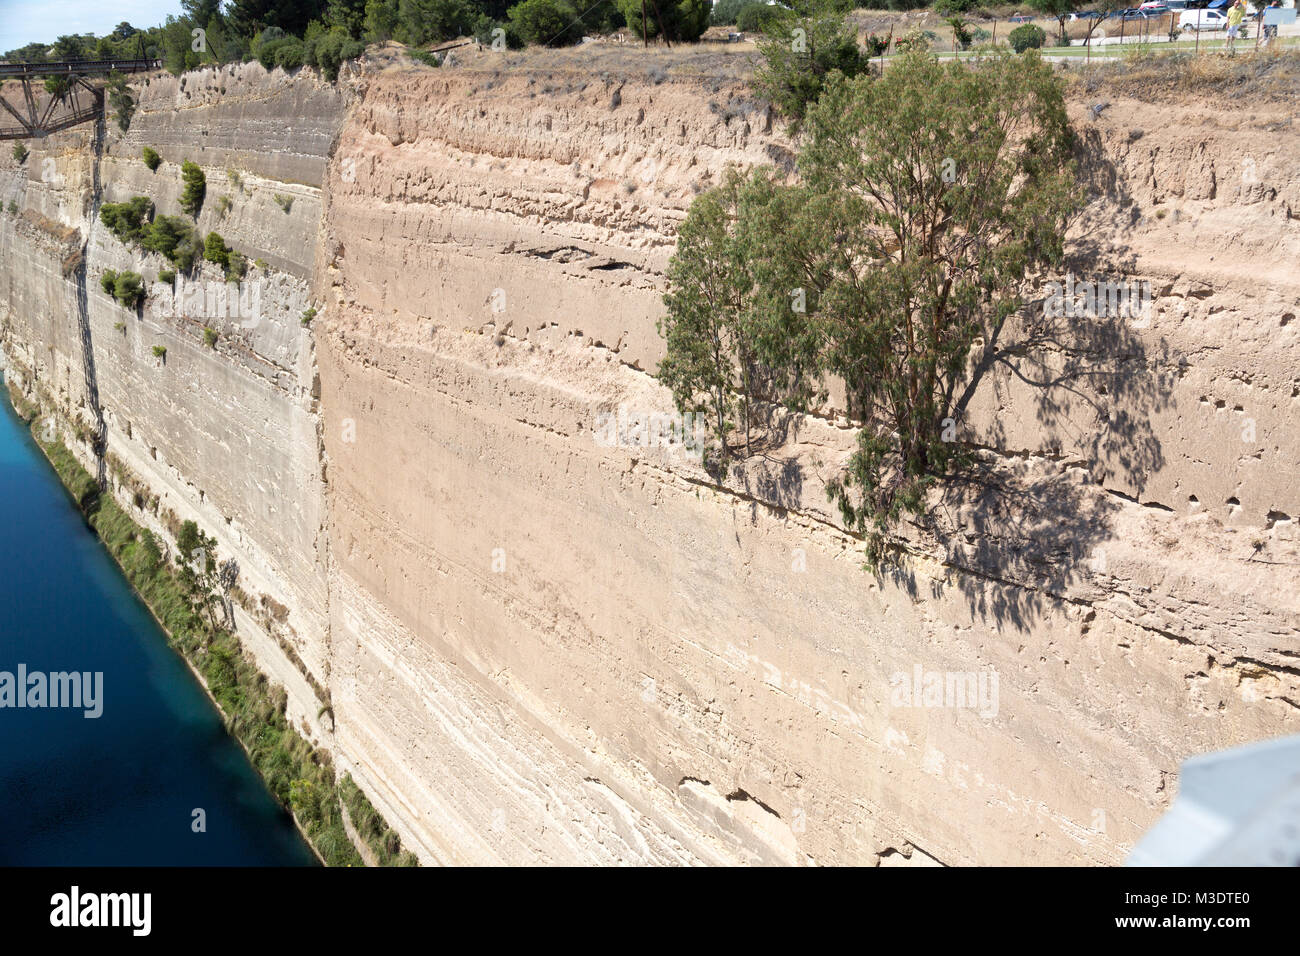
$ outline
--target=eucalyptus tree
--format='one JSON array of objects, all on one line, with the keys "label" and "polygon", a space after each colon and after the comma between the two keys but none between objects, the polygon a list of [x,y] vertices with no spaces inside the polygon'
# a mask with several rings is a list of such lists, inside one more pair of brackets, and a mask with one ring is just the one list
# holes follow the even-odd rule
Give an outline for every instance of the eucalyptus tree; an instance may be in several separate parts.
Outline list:
[{"label": "eucalyptus tree", "polygon": [[849,527],[867,534],[871,560],[882,557],[886,531],[905,514],[924,514],[930,489],[973,461],[954,404],[975,341],[1024,305],[1024,281],[1037,269],[1062,262],[1065,224],[1077,204],[1070,132],[1061,84],[1038,55],[994,54],[976,61],[942,63],[926,52],[903,54],[880,78],[829,76],[819,100],[807,111],[797,185],[783,185],[772,172],[730,175],[721,188],[700,197],[690,211],[669,273],[668,314],[661,325],[668,346],[661,374],[681,408],[707,406],[725,450],[727,436],[758,400],[814,410],[824,393],[818,386],[829,376],[843,382],[849,414],[860,427],[852,454],[828,488]]}]

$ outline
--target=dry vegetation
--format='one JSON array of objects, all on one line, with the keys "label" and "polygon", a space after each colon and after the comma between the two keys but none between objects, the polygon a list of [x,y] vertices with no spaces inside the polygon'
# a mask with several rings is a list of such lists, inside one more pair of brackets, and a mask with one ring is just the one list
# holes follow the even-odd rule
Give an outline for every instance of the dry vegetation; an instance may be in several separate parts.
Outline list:
[{"label": "dry vegetation", "polygon": [[[550,71],[567,79],[581,81],[607,74],[622,80],[648,81],[654,83],[687,77],[707,77],[733,81],[748,78],[759,58],[753,44],[700,44],[676,45],[670,49],[653,43],[647,48],[637,43],[622,43],[603,39],[579,46],[563,48],[531,47],[503,52],[466,46],[451,50],[451,68],[490,74],[518,72],[536,73]],[[400,44],[391,43],[369,50],[367,58],[372,68],[383,68],[390,65],[426,69],[405,55]]]},{"label": "dry vegetation", "polygon": [[[697,81],[714,91],[748,81],[759,58],[751,43],[678,45],[669,50],[658,44],[645,49],[638,43],[619,43],[608,39],[560,50],[540,47],[499,53],[468,46],[453,51],[452,69],[483,74],[483,90],[490,90],[515,73],[531,77],[539,94],[572,92],[593,83]],[[1192,94],[1224,95],[1271,101],[1292,99],[1300,93],[1300,50],[1255,53],[1248,40],[1243,51],[1233,58],[1217,52],[1163,51],[1157,46],[1131,49],[1118,56],[1086,63],[1081,59],[1060,64],[1074,94],[1086,96],[1102,88],[1122,94],[1168,101]],[[934,11],[899,12],[856,10],[852,14],[861,32],[887,33],[892,22],[896,34],[915,27],[935,31],[939,40],[931,45],[936,52],[951,49],[950,32]],[[404,56],[404,47],[392,43],[370,50],[370,68],[400,67],[429,70]],[[1000,44],[1011,25],[1004,23],[1011,10],[998,11],[997,38]],[[978,13],[971,16],[972,25],[992,30],[992,19]],[[1082,35],[1082,24],[1069,24],[1070,36]],[[1056,22],[1039,17],[1037,22],[1048,31]]]},{"label": "dry vegetation", "polygon": [[1300,52],[1227,55],[1160,52],[1129,55],[1102,63],[1095,62],[1085,70],[1081,63],[1072,71],[1072,89],[1091,94],[1101,89],[1131,96],[1164,101],[1185,100],[1189,95],[1227,97],[1245,109],[1258,102],[1294,101],[1300,94]]}]

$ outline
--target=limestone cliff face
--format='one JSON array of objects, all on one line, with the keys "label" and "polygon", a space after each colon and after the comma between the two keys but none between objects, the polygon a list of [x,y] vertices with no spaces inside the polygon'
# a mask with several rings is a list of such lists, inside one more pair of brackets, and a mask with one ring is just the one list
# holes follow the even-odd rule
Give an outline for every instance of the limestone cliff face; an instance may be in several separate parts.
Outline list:
[{"label": "limestone cliff face", "polygon": [[[0,159],[0,197],[26,210],[0,222],[0,294],[10,372],[73,420],[90,416],[77,315],[76,253],[87,234],[87,308],[108,450],[130,473],[121,496],[143,489],[145,520],[197,517],[240,562],[249,608],[238,625],[264,666],[288,687],[295,715],[348,767],[408,844],[428,862],[1115,863],[1169,802],[1185,755],[1296,730],[1300,709],[1296,456],[1288,441],[1300,398],[1295,219],[1300,181],[1282,159],[1292,144],[1263,111],[1249,119],[1116,99],[1098,122],[1071,106],[1081,137],[1081,187],[1095,197],[1072,231],[1077,278],[1123,274],[1152,282],[1151,321],[1109,325],[1025,315],[983,344],[958,428],[987,449],[1002,488],[947,503],[941,540],[907,529],[903,570],[881,579],[870,574],[824,494],[854,435],[834,413],[801,422],[785,446],[716,483],[681,445],[610,441],[610,418],[672,412],[654,377],[664,271],[689,201],[730,163],[790,165],[790,146],[745,92],[736,60],[687,53],[647,71],[621,50],[469,57],[443,70],[374,63],[342,93],[254,66],[151,82],[128,137],[109,135],[99,174],[108,202],[143,192],[174,213],[180,158],[203,162],[210,186],[201,225],[267,265],[261,323],[228,322],[210,350],[195,316],[130,317],[97,289],[103,268],[151,270],[88,218],[95,179],[87,133],[63,134],[19,169]],[[970,675],[975,707],[929,707],[899,696],[931,675]],[[153,175],[136,158],[150,144],[169,162]],[[298,317],[310,302],[325,309],[307,330]],[[48,154],[64,179],[39,181]]]},{"label": "limestone cliff face", "polygon": [[[291,715],[315,737],[327,732],[308,674],[323,688],[328,671],[323,504],[311,334],[301,323],[320,220],[320,178],[343,111],[343,97],[330,87],[273,76],[256,65],[148,80],[128,134],[85,126],[31,145],[31,155],[18,167],[6,151],[0,194],[21,210],[0,220],[4,344],[10,380],[40,399],[53,424],[95,471],[90,443],[99,404],[106,432],[105,478],[136,520],[166,534],[187,518],[198,521],[240,565],[239,631],[271,675],[290,689]],[[99,204],[148,195],[160,215],[179,215],[180,163],[187,159],[201,164],[208,184],[198,229],[218,232],[251,263],[241,294],[227,294],[219,268],[207,263],[175,302],[154,280],[169,262],[118,242],[96,218]],[[150,285],[150,300],[139,313],[122,307],[99,287],[104,270],[138,271]],[[151,173],[140,158],[144,146],[156,148],[165,162]],[[218,333],[214,346],[205,342],[204,327]],[[83,328],[92,345],[87,363]],[[286,212],[275,196],[291,199]],[[300,658],[296,667],[281,645]]]},{"label": "limestone cliff face", "polygon": [[[839,420],[807,420],[783,450],[717,486],[680,448],[610,446],[601,428],[611,412],[670,413],[670,399],[649,377],[662,351],[654,326],[675,228],[695,192],[730,163],[788,163],[789,151],[735,81],[697,69],[652,76],[484,59],[456,69],[375,75],[343,130],[331,170],[319,286],[330,307],[318,342],[328,482],[336,714],[394,800],[426,821],[439,857],[461,860],[695,859],[800,862],[1115,862],[1169,801],[1179,759],[1297,726],[1296,457],[1285,434],[1297,411],[1296,275],[1271,264],[1298,240],[1291,214],[1300,190],[1263,115],[1226,135],[1198,114],[1181,134],[1164,109],[1124,101],[1094,124],[1079,103],[1081,186],[1097,196],[1075,228],[1077,269],[1152,281],[1151,320],[1099,330],[1093,322],[1013,322],[977,357],[985,368],[959,426],[1001,457],[1007,493],[954,504],[946,550],[914,534],[907,572],[879,581],[869,574],[823,493],[852,438]],[[890,678],[915,671],[998,675],[997,713],[897,705]],[[1261,183],[1227,183],[1252,149]],[[467,686],[483,704],[459,710]]]}]

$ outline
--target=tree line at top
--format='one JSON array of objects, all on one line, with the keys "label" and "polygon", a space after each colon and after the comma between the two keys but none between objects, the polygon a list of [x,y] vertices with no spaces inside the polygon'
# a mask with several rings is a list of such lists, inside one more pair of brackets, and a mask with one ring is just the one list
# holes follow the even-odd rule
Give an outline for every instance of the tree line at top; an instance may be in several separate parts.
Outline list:
[{"label": "tree line at top", "polygon": [[[394,40],[416,47],[472,36],[485,43],[502,39],[513,49],[532,43],[559,46],[578,43],[584,35],[606,34],[621,30],[641,35],[643,0],[601,0],[589,9],[579,0],[271,0],[181,0],[182,15],[168,17],[165,23],[142,29],[124,21],[105,36],[67,35],[50,42],[32,43],[4,54],[8,61],[38,62],[73,59],[160,58],[174,75],[207,64],[260,60],[267,68],[312,65],[332,79],[341,61],[360,55],[366,43]],[[697,41],[710,24],[736,24],[743,8],[757,4],[754,0],[649,0],[644,33],[651,38],[662,36],[673,42]],[[909,9],[930,6],[932,0],[854,0],[853,6],[880,9]],[[966,8],[976,0],[939,0],[933,5]]]}]

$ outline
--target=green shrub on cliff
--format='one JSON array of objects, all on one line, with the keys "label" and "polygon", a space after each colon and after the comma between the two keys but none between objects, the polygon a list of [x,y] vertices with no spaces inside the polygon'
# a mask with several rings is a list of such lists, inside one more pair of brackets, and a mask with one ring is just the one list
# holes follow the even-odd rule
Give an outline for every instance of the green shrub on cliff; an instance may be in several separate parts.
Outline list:
[{"label": "green shrub on cliff", "polygon": [[220,265],[224,268],[227,266],[230,250],[220,235],[214,231],[208,233],[204,246],[204,260]]},{"label": "green shrub on cliff", "polygon": [[139,273],[127,271],[116,274],[114,285],[113,295],[122,306],[128,308],[136,308],[145,299],[145,293],[143,279]]},{"label": "green shrub on cliff", "polygon": [[150,147],[147,146],[142,148],[142,157],[145,164],[151,171],[156,171],[162,162],[160,155]]},{"label": "green shrub on cliff", "polygon": [[364,53],[364,45],[350,37],[346,32],[336,28],[327,32],[320,30],[314,32],[309,28],[304,44],[305,59],[308,64],[319,69],[324,79],[330,82],[336,81],[342,64],[346,61],[358,57]]},{"label": "green shrub on cliff", "polygon": [[307,61],[307,49],[302,39],[285,34],[280,28],[272,26],[268,28],[254,38],[250,46],[250,51],[262,66],[269,71],[278,66],[287,72],[302,67]]},{"label": "green shrub on cliff", "polygon": [[247,271],[247,260],[245,256],[228,246],[220,235],[215,232],[210,232],[206,238],[203,255],[206,260],[222,266],[226,281],[237,281],[243,278]]},{"label": "green shrub on cliff", "polygon": [[15,142],[12,150],[12,154],[15,161],[21,164],[25,161],[29,153],[21,142]]},{"label": "green shrub on cliff", "polygon": [[150,228],[141,241],[141,245],[146,249],[163,255],[182,272],[188,273],[204,250],[196,230],[185,218],[174,216],[160,216],[152,223]]},{"label": "green shrub on cliff", "polygon": [[147,231],[149,220],[153,212],[153,205],[150,199],[144,196],[137,196],[124,203],[105,203],[100,210],[100,219],[115,237],[124,244],[141,241]]},{"label": "green shrub on cliff", "polygon": [[182,179],[184,184],[180,200],[181,208],[192,216],[197,217],[202,206],[206,190],[206,182],[204,173],[198,165],[186,159],[182,164]]},{"label": "green shrub on cliff", "polygon": [[254,36],[250,44],[250,53],[268,72],[275,67],[275,54],[280,45],[289,39],[282,28],[273,25],[266,28]]},{"label": "green shrub on cliff", "polygon": [[7,205],[7,209],[10,215],[17,215],[19,211],[18,207],[15,201],[10,200]]},{"label": "green shrub on cliff", "polygon": [[158,277],[158,281],[168,285],[173,285],[175,280],[176,274],[174,270],[167,269],[159,270]]},{"label": "green shrub on cliff", "polygon": [[107,294],[113,296],[123,307],[134,308],[145,298],[144,282],[140,274],[130,271],[116,272],[112,270],[105,270],[100,277],[101,289]]},{"label": "green shrub on cliff", "polygon": [[301,68],[305,63],[305,48],[302,42],[296,38],[290,38],[276,48],[274,59],[275,65],[288,72]]},{"label": "green shrub on cliff", "polygon": [[230,250],[227,259],[224,275],[227,282],[238,281],[244,277],[248,269],[248,263],[246,257],[236,250]]},{"label": "green shrub on cliff", "polygon": [[137,103],[127,84],[125,76],[116,72],[112,72],[107,80],[105,89],[108,93],[109,107],[115,111],[115,118],[120,131],[124,133],[128,131]]},{"label": "green shrub on cliff", "polygon": [[441,54],[420,50],[407,50],[407,54],[412,59],[425,65],[436,68],[441,66]]},{"label": "green shrub on cliff", "polygon": [[217,331],[209,327],[204,327],[203,332],[205,345],[206,345],[210,348],[214,348],[219,338]]}]

